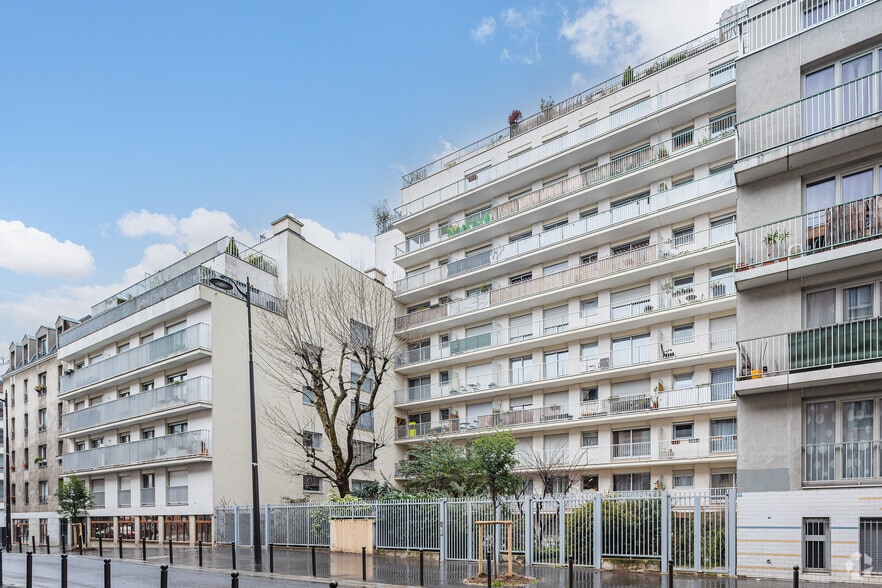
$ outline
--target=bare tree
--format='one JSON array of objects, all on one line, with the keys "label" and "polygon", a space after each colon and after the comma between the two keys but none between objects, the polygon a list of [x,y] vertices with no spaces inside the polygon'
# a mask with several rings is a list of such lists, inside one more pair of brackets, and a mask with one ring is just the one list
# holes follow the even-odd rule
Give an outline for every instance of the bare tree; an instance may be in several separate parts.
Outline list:
[{"label": "bare tree", "polygon": [[558,447],[546,450],[532,449],[521,454],[519,458],[523,469],[531,472],[533,476],[524,476],[537,478],[541,486],[541,497],[545,498],[557,494],[566,494],[576,485],[577,481],[573,474],[584,468],[579,463],[581,459],[581,452],[570,452],[568,448]]},{"label": "bare tree", "polygon": [[293,281],[285,296],[286,310],[285,316],[265,315],[262,366],[286,397],[264,407],[264,420],[274,432],[275,468],[292,476],[306,474],[329,480],[343,497],[350,492],[350,478],[356,470],[375,462],[378,450],[391,441],[382,422],[374,419],[376,408],[392,399],[379,393],[393,366],[402,345],[393,332],[396,307],[390,291],[381,284],[352,270],[329,270],[322,280],[310,277]]}]

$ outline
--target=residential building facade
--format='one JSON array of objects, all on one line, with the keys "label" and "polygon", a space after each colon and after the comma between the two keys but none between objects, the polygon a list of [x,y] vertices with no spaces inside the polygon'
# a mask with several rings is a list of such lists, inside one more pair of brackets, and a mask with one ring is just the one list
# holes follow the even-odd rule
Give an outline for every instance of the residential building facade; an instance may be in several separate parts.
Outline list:
[{"label": "residential building facade", "polygon": [[394,296],[407,309],[396,321],[396,330],[409,346],[396,367],[404,385],[395,392],[397,444],[406,449],[439,435],[464,440],[499,428],[514,432],[521,470],[532,493],[733,487],[738,436],[733,382],[736,368],[734,263],[735,257],[735,79],[736,37],[723,27],[523,120],[513,114],[508,128],[406,175],[392,229],[377,238],[378,258],[394,257]]},{"label": "residential building facade", "polygon": [[882,519],[879,508],[882,401],[879,372],[882,355],[878,345],[882,295],[882,216],[882,103],[882,2],[853,0],[824,1],[790,1],[756,3],[741,25],[738,70],[738,159],[735,169],[738,192],[737,322],[739,355],[737,380],[739,436],[738,471],[738,574],[787,578],[797,564],[805,577],[822,581],[879,582],[882,563]]}]

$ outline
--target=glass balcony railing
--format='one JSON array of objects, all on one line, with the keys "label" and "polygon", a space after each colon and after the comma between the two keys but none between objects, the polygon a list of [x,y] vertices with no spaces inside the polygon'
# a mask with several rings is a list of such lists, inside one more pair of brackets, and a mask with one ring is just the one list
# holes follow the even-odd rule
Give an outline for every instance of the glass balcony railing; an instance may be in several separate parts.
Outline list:
[{"label": "glass balcony railing", "polygon": [[141,506],[155,506],[155,487],[150,487],[148,488],[141,488],[140,492],[140,496]]},{"label": "glass balcony railing", "polygon": [[875,195],[796,216],[737,233],[737,269],[741,270],[782,260],[797,258],[857,243],[882,238],[882,194]]},{"label": "glass balcony railing", "polygon": [[206,377],[199,377],[139,393],[115,400],[106,402],[75,412],[64,414],[62,418],[62,432],[67,433],[109,424],[191,404],[211,402],[211,379]]},{"label": "glass balcony railing", "polygon": [[[207,430],[198,430],[146,439],[65,454],[62,457],[62,469],[65,474],[77,472],[186,458],[208,458],[212,455],[211,444],[211,432]],[[142,488],[142,504],[144,497]]]},{"label": "glass balcony railing", "polygon": [[724,83],[735,79],[735,67],[734,63],[678,85],[629,107],[623,109],[516,156],[512,157],[445,187],[396,207],[395,212],[400,219],[427,209],[441,202],[449,200],[544,160],[555,156],[608,133],[700,95],[717,89]]},{"label": "glass balcony railing", "polygon": [[618,253],[557,272],[477,294],[463,299],[396,317],[394,330],[399,331],[446,317],[455,316],[505,303],[514,300],[602,278],[615,273],[667,261],[674,257],[697,252],[733,242],[735,235],[735,222],[717,225],[710,229],[693,233],[691,239],[667,239]]},{"label": "glass balcony railing", "polygon": [[61,393],[64,394],[132,371],[180,355],[199,349],[211,350],[210,326],[206,324],[198,324],[165,336],[76,370],[72,374],[63,375],[61,379]]},{"label": "glass balcony railing", "polygon": [[[409,275],[395,283],[396,294],[400,294],[477,268],[497,264],[519,256],[583,236],[651,214],[723,191],[732,189],[735,184],[733,170],[728,170],[687,184],[664,190],[640,200],[633,201],[553,229],[512,242],[485,252],[448,263],[444,266]],[[494,208],[499,209],[518,201],[512,201]]]},{"label": "glass balcony railing", "polygon": [[[395,362],[398,367],[446,358],[481,349],[500,347],[526,340],[564,332],[570,332],[596,325],[630,319],[637,316],[652,314],[683,306],[687,306],[735,295],[734,274],[724,274],[716,277],[711,281],[674,289],[669,281],[663,284],[662,290],[642,296],[619,301],[611,305],[606,305],[580,311],[551,319],[545,319],[451,341],[440,345],[426,346],[404,352]],[[541,340],[536,343],[541,346]]]},{"label": "glass balcony railing", "polygon": [[118,507],[131,507],[131,490],[118,490]]},{"label": "glass balcony railing", "polygon": [[872,318],[772,336],[742,341],[738,343],[740,359],[740,379],[751,379],[765,376],[817,369],[832,368],[856,363],[882,360],[882,318]]},{"label": "glass balcony railing", "polygon": [[830,19],[876,1],[877,0],[785,0],[765,11],[747,18],[741,23],[741,38],[742,50],[744,54],[752,53],[824,22]]},{"label": "glass balcony railing", "polygon": [[882,70],[867,75],[738,123],[738,159],[747,157],[857,121],[873,117],[882,112],[882,97],[879,90],[882,85]]},{"label": "glass balcony railing", "polygon": [[443,397],[464,396],[474,393],[508,387],[594,374],[600,377],[600,372],[690,357],[698,357],[706,354],[735,349],[735,329],[725,329],[708,333],[653,342],[648,335],[640,338],[632,337],[627,340],[613,340],[613,348],[611,353],[568,359],[550,359],[543,364],[522,366],[473,377],[457,378],[447,384],[422,386],[395,390],[395,405]]},{"label": "glass balcony railing", "polygon": [[167,489],[167,505],[184,505],[188,504],[188,486],[169,486]]}]

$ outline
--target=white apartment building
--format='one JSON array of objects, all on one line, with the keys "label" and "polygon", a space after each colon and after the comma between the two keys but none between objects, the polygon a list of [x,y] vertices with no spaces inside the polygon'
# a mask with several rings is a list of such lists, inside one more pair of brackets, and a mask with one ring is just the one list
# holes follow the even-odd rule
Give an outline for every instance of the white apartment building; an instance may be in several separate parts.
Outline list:
[{"label": "white apartment building", "polygon": [[[405,383],[395,394],[398,445],[407,448],[438,435],[464,440],[498,429],[510,429],[517,438],[521,469],[535,493],[731,487],[735,484],[737,437],[734,385],[736,365],[734,264],[735,258],[735,63],[738,41],[729,27],[718,29],[406,175],[392,230],[377,237],[378,259],[394,257],[394,296],[408,310],[396,320],[396,332],[408,341],[409,351],[399,359],[397,372]],[[540,470],[549,481],[531,480]]]},{"label": "white apartment building", "polygon": [[[58,398],[63,406],[60,436],[63,442],[62,475],[82,478],[96,495],[96,508],[90,512],[86,533],[124,541],[213,541],[213,509],[219,505],[251,506],[251,475],[249,385],[246,304],[240,291],[220,289],[209,282],[219,276],[240,284],[244,293],[246,278],[251,281],[255,356],[261,356],[262,317],[285,308],[277,296],[294,280],[321,280],[330,270],[357,272],[367,287],[386,288],[306,241],[299,232],[303,224],[288,215],[273,223],[273,235],[250,248],[225,237],[94,306],[89,317],[59,333],[57,361],[61,369]],[[304,401],[290,402],[291,390],[280,390],[257,360],[255,374],[261,504],[278,504],[284,496],[323,500],[332,486],[309,473],[292,476],[273,467],[272,432],[262,417],[264,408],[282,405],[295,412],[316,410]],[[378,479],[378,472],[393,468],[395,448],[381,450],[375,466],[356,473],[354,485]],[[391,421],[391,388],[374,413],[381,422]],[[358,435],[370,440],[375,419],[360,419]]]},{"label": "white apartment building", "polygon": [[738,479],[738,574],[789,577],[795,564],[806,578],[822,581],[880,582],[882,565],[882,513],[879,506],[882,483],[882,388],[880,384],[882,289],[882,89],[882,3],[870,0],[788,0],[757,3],[742,23],[737,94],[738,114],[738,159],[735,169],[738,191],[738,257],[737,261],[739,376],[737,383],[739,428]]}]

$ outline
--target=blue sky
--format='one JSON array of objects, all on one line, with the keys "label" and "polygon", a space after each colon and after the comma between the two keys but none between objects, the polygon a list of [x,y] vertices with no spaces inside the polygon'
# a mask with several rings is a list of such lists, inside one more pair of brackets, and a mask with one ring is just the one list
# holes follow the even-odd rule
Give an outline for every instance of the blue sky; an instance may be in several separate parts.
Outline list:
[{"label": "blue sky", "polygon": [[563,99],[713,28],[728,0],[596,0],[591,2],[461,1],[244,2],[238,1],[132,1],[24,2],[9,0],[0,3],[0,331],[2,349],[61,314],[80,318],[94,303],[224,234],[252,243],[286,212],[306,222],[305,237],[359,267],[371,266],[373,229],[369,204],[386,198],[392,207],[400,203],[401,176],[445,153],[503,128],[512,109],[536,113],[541,98]]}]

